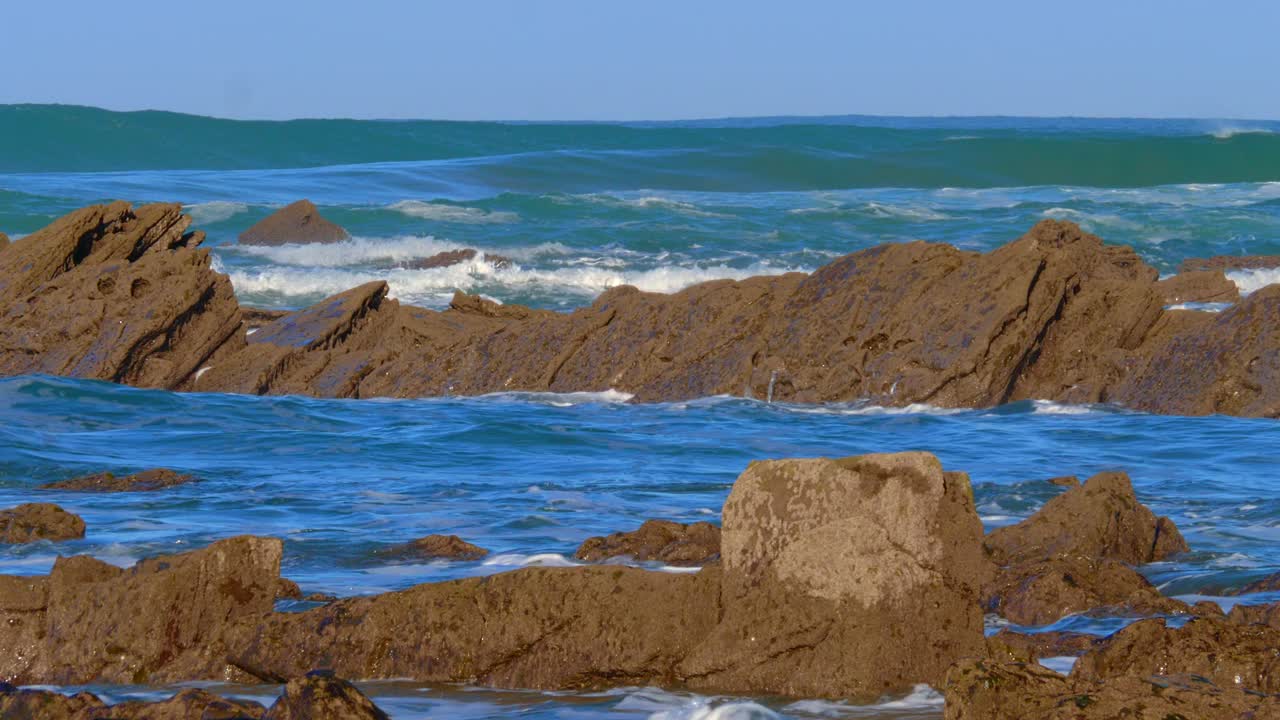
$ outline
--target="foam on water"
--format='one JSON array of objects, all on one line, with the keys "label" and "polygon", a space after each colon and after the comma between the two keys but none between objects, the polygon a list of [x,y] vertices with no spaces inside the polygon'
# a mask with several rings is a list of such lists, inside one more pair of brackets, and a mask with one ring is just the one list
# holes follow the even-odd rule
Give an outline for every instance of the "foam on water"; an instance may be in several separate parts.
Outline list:
[{"label": "foam on water", "polygon": [[1236,284],[1242,294],[1250,294],[1272,284],[1280,283],[1280,267],[1275,268],[1261,268],[1242,270],[1233,270],[1226,273],[1227,278]]},{"label": "foam on water", "polygon": [[519,221],[519,215],[513,212],[497,211],[489,211],[478,208],[418,200],[404,200],[390,205],[389,209],[417,218],[443,222],[478,224],[494,224],[513,223]]},{"label": "foam on water", "polygon": [[184,212],[191,216],[192,220],[195,225],[216,223],[228,220],[248,210],[248,206],[244,203],[224,201],[210,201],[183,206]]}]

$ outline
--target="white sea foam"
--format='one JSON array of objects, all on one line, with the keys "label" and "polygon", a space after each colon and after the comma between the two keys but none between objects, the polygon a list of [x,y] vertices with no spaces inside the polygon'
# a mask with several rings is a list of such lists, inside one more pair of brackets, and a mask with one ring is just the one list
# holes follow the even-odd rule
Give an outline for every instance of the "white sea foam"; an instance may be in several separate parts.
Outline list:
[{"label": "white sea foam", "polygon": [[1052,401],[1044,400],[1032,400],[1033,414],[1066,415],[1084,415],[1095,411],[1090,406],[1082,405],[1060,404]]},{"label": "white sea foam", "polygon": [[1211,136],[1220,139],[1228,139],[1238,135],[1255,134],[1266,135],[1275,134],[1275,130],[1271,128],[1254,125],[1241,125],[1229,124],[1219,126],[1210,131]]},{"label": "white sea foam", "polygon": [[391,263],[429,257],[442,252],[461,249],[465,246],[452,242],[439,240],[432,236],[400,236],[391,238],[372,238],[358,237],[348,241],[330,244],[289,244],[278,246],[257,246],[239,245],[226,250],[238,253],[263,258],[277,264],[310,267],[340,267],[366,264],[379,261]]},{"label": "white sea foam", "polygon": [[874,405],[847,405],[841,404],[809,405],[773,403],[775,407],[780,407],[788,411],[803,414],[859,416],[892,415],[935,415],[939,416],[959,414],[969,411],[962,408],[943,408],[921,403],[914,403],[900,407],[894,407]]},{"label": "white sea foam", "polygon": [[651,209],[656,208],[696,217],[727,217],[723,214],[705,210],[692,202],[654,195],[630,196],[618,196],[606,194],[588,194],[575,197],[594,203],[618,207],[625,207],[639,209]]},{"label": "white sea foam", "polygon": [[1236,284],[1242,294],[1250,294],[1268,285],[1280,283],[1280,268],[1258,268],[1243,270],[1233,270],[1226,273],[1227,278]]},{"label": "white sea foam", "polygon": [[856,705],[841,701],[817,700],[803,700],[791,703],[782,709],[784,713],[792,712],[829,717],[875,717],[887,710],[925,710],[942,708],[944,704],[944,698],[942,694],[926,684],[916,684],[908,695],[897,697],[887,697],[872,705]]},{"label": "white sea foam", "polygon": [[1102,228],[1136,231],[1141,229],[1142,225],[1132,220],[1116,215],[1093,213],[1087,213],[1078,209],[1062,207],[1054,207],[1046,210],[1042,213],[1043,217],[1058,219],[1070,220],[1079,224],[1087,229]]},{"label": "white sea foam", "polygon": [[1165,306],[1164,310],[1186,310],[1215,313],[1218,313],[1232,306],[1232,303],[1187,302]]},{"label": "white sea foam", "polygon": [[570,567],[579,566],[584,564],[557,553],[542,553],[532,554],[506,553],[492,556],[482,562],[482,566],[497,567],[524,567],[531,566]]},{"label": "white sea foam", "polygon": [[473,224],[501,224],[519,222],[519,217],[515,212],[501,211],[491,211],[480,208],[467,207],[443,203],[436,203],[418,200],[406,200],[389,205],[390,209],[412,217],[436,221]]},{"label": "white sea foam", "polygon": [[520,391],[492,393],[480,396],[480,398],[512,399],[531,402],[548,404],[557,407],[567,407],[585,404],[621,404],[629,402],[635,395],[613,389],[609,389],[604,391],[556,393],[544,392],[526,392]]},{"label": "white sea foam", "polygon": [[496,286],[510,291],[543,292],[556,295],[571,294],[589,298],[613,287],[630,284],[644,291],[670,293],[705,281],[779,274],[793,270],[760,263],[743,268],[725,266],[693,267],[670,266],[638,271],[619,271],[597,268],[569,268],[547,269],[500,268],[478,257],[449,267],[418,270],[395,268],[384,270],[356,270],[322,266],[315,269],[281,266],[250,270],[235,270],[230,273],[233,286],[240,295],[273,294],[285,297],[328,296],[368,282],[381,280],[389,283],[391,296],[414,304],[439,305],[447,301],[455,290],[470,291],[480,288],[491,290]]},{"label": "white sea foam", "polygon": [[184,212],[189,215],[197,226],[203,224],[210,224],[224,221],[248,210],[248,206],[242,203],[225,201],[211,201],[184,206]]}]

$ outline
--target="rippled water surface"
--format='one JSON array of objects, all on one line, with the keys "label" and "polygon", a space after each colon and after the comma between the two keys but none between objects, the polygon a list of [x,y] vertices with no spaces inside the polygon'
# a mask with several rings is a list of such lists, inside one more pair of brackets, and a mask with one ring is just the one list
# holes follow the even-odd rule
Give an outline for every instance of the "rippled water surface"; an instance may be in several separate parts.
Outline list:
[{"label": "rippled water surface", "polygon": [[[703,280],[813,269],[840,255],[881,243],[926,239],[989,251],[1048,217],[1075,221],[1111,242],[1128,244],[1165,274],[1193,255],[1280,253],[1280,124],[1201,121],[837,118],[593,125],[331,121],[248,123],[156,113],[119,114],[80,108],[0,106],[0,231],[19,237],[84,204],[109,199],[182,201],[246,304],[295,308],[368,280],[384,279],[400,300],[441,308],[456,289],[559,310],[578,307],[614,284],[670,292]],[[1112,407],[1074,407],[1028,402],[988,411],[885,410],[854,405],[792,406],[729,398],[634,406],[619,394],[487,396],[483,398],[343,401],[167,393],[62,379],[28,377],[0,380],[0,507],[40,498],[54,501],[86,518],[89,535],[77,542],[0,546],[0,573],[46,573],[58,554],[89,553],[121,565],[248,531],[285,538],[284,572],[308,591],[354,596],[535,564],[570,564],[574,548],[587,536],[633,528],[647,518],[716,521],[733,480],[752,459],[924,449],[972,476],[980,512],[988,528],[1017,521],[1060,491],[1047,477],[1127,470],[1144,502],[1177,521],[1194,552],[1143,570],[1169,594],[1198,597],[1280,570],[1280,424],[1264,419],[1156,417]],[[395,717],[685,718],[808,717],[939,718],[941,697],[927,688],[868,707],[780,698],[711,698],[639,687],[596,693],[534,693],[374,682],[366,686]],[[306,196],[355,238],[329,247],[240,248],[236,235],[275,209]],[[158,493],[101,495],[35,490],[37,484],[102,470],[130,471],[161,465],[196,474],[201,482]],[[456,533],[494,552],[482,563],[396,561],[377,550],[430,533]],[[461,246],[511,258],[510,267],[481,258],[448,269],[410,270],[405,263]],[[1054,626],[1108,633],[1129,619],[1075,616]],[[112,698],[159,697],[172,688],[94,687]],[[1280,278],[1269,270],[1232,275],[1246,293]],[[268,701],[279,689],[226,687],[223,692]]]}]

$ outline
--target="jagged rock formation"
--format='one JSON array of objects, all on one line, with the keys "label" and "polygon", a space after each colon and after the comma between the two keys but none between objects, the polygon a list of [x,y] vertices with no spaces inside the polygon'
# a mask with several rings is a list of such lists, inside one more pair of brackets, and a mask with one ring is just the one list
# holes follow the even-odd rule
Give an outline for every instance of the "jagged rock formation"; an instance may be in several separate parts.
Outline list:
[{"label": "jagged rock formation", "polygon": [[169,488],[195,481],[195,477],[163,468],[157,468],[119,477],[110,472],[97,473],[39,485],[39,489],[63,490],[85,492],[130,492],[153,491]]},{"label": "jagged rock formation", "polygon": [[1221,271],[1238,270],[1243,270],[1280,267],[1280,255],[1261,255],[1231,256],[1225,255],[1206,258],[1193,258],[1185,260],[1180,264],[1179,273],[1215,270]]},{"label": "jagged rock formation", "polygon": [[721,551],[721,528],[707,522],[685,524],[664,520],[647,520],[635,531],[614,533],[607,536],[591,537],[584,541],[574,554],[577,559],[592,562],[626,556],[638,561],[654,561],[676,566],[695,566],[717,561]]},{"label": "jagged rock formation", "polygon": [[620,286],[604,293],[589,306],[567,314],[501,305],[460,293],[443,313],[398,304],[382,282],[370,283],[283,317],[254,312],[252,335],[225,276],[214,272],[177,206],[116,204],[80,209],[0,253],[0,374],[46,373],[173,389],[348,397],[478,394],[499,391],[626,391],[641,401],[675,400],[722,393],[800,402],[867,400],[882,405],[925,403],[949,407],[985,407],[1032,397],[1067,402],[1116,402],[1150,412],[1280,416],[1280,287],[1257,291],[1224,312],[1166,311],[1156,272],[1127,247],[1108,246],[1071,223],[1044,220],[1024,236],[985,255],[922,242],[880,246],[845,256],[812,273],[707,282],[667,296]]},{"label": "jagged rock formation", "polygon": [[303,244],[328,244],[351,239],[346,230],[324,218],[314,204],[303,198],[276,211],[241,233],[238,239],[241,245],[275,246],[292,243]]}]

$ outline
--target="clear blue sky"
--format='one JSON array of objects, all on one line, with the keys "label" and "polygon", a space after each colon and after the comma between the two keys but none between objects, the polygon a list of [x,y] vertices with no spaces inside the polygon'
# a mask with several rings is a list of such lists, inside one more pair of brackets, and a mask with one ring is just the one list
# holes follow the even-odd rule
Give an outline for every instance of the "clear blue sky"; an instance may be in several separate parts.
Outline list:
[{"label": "clear blue sky", "polygon": [[45,0],[5,0],[0,8],[0,102],[60,102],[124,109],[154,108],[232,117],[404,117],[470,119],[658,119],[733,116],[847,114],[966,115],[976,114],[1280,118],[1280,3],[1273,0],[1203,2],[1116,0],[925,2],[653,0],[450,0],[310,0],[230,0],[219,2]]}]

